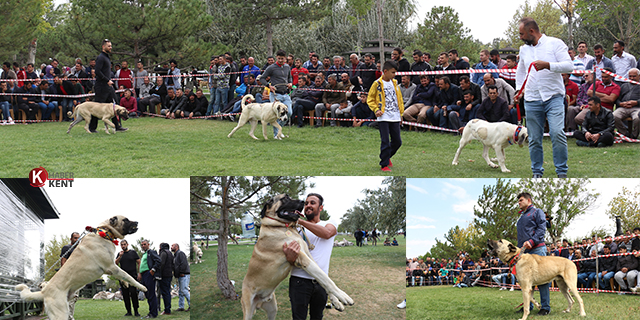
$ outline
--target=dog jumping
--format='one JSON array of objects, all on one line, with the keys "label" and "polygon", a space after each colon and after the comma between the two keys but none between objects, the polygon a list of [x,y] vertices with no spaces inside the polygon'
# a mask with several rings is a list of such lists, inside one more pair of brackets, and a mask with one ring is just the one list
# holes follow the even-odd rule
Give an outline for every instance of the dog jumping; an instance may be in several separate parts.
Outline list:
[{"label": "dog jumping", "polygon": [[[465,127],[457,150],[451,165],[458,165],[458,161],[461,151],[467,144],[473,140],[479,140],[484,146],[482,156],[490,167],[496,168],[500,167],[502,172],[512,172],[506,168],[504,149],[512,144],[516,144],[522,147],[528,142],[528,135],[526,127],[519,126],[504,122],[491,123],[480,119],[472,119]],[[494,149],[496,154],[497,159],[490,159],[488,153],[490,147]],[[493,161],[497,160],[500,165],[496,165]]]},{"label": "dog jumping", "polygon": [[[282,133],[282,127],[276,122],[279,120],[285,124],[288,120],[288,107],[284,104],[278,101],[271,103],[252,103],[255,99],[253,95],[248,94],[243,97],[241,104],[242,106],[242,111],[237,125],[230,133],[227,137],[231,138],[234,133],[248,122],[251,122],[251,128],[249,134],[254,140],[260,140],[253,134],[259,120],[262,124],[263,138],[268,141],[267,132],[267,124],[270,124],[278,129],[275,139],[281,139],[286,136]],[[250,103],[246,104],[248,100]]]}]

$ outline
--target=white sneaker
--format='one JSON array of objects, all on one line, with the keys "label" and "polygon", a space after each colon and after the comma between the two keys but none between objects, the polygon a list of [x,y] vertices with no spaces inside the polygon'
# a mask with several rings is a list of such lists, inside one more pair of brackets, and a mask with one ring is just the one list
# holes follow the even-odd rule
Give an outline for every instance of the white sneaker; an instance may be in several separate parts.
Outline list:
[{"label": "white sneaker", "polygon": [[504,287],[502,287],[498,290],[501,291],[506,290],[506,288]]},{"label": "white sneaker", "polygon": [[513,287],[508,290],[510,291],[514,291],[514,288]]},{"label": "white sneaker", "polygon": [[402,309],[406,308],[406,298],[403,302],[397,305],[398,308]]},{"label": "white sneaker", "polygon": [[7,124],[10,125],[14,125],[15,123],[13,119],[11,118],[10,117]]},{"label": "white sneaker", "polygon": [[635,293],[636,291],[637,293],[638,287],[633,287],[629,289],[631,290],[631,291]]}]

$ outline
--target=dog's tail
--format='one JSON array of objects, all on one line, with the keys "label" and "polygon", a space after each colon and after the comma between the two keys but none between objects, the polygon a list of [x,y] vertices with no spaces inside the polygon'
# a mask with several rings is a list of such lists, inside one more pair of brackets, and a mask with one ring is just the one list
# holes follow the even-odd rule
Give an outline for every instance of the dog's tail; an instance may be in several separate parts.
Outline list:
[{"label": "dog's tail", "polygon": [[37,292],[31,292],[27,285],[23,284],[21,284],[16,286],[16,291],[20,291],[20,298],[26,301],[43,301],[44,297],[41,291]]},{"label": "dog's tail", "polygon": [[70,131],[75,125],[83,120],[83,118],[79,111],[78,112],[79,108],[76,108],[75,113],[73,113],[70,111],[67,112],[68,117],[71,118],[73,115],[74,119],[74,120],[70,125],[67,132],[67,135]]},{"label": "dog's tail", "polygon": [[246,104],[246,100],[249,99],[251,101],[255,101],[255,100],[254,96],[250,94],[246,94],[242,99],[241,105],[243,110]]}]

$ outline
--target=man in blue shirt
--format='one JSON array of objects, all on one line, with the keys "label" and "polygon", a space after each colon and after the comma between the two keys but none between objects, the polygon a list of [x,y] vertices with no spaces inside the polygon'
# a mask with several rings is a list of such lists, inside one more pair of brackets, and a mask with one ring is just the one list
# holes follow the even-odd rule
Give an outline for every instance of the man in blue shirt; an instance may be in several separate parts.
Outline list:
[{"label": "man in blue shirt", "polygon": [[[496,65],[490,61],[490,56],[489,51],[485,49],[480,52],[480,62],[472,67],[475,69],[499,69]],[[478,84],[481,88],[484,84],[484,78],[483,80],[484,73],[474,73],[472,78],[472,82]],[[499,78],[499,73],[491,73],[494,78]]]}]

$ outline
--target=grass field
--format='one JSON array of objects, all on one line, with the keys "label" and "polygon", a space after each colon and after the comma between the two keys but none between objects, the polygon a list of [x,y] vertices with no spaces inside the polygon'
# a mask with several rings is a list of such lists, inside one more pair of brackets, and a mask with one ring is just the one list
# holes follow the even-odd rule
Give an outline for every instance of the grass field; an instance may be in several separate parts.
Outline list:
[{"label": "grass field", "polygon": [[[477,287],[460,289],[449,286],[433,286],[425,287],[407,288],[407,320],[426,319],[451,320],[466,319],[516,319],[522,316],[516,313],[516,307],[522,303],[522,295],[520,291],[500,291],[496,288]],[[600,293],[599,295],[588,293],[581,294],[585,305],[586,318],[580,317],[578,303],[574,304],[571,313],[567,314],[562,312],[567,306],[566,299],[558,292],[551,292],[550,300],[551,304],[551,313],[544,319],[596,319],[611,320],[638,319],[640,312],[640,306],[637,296],[622,296],[615,294]],[[537,315],[538,309],[535,309],[528,319],[540,319]],[[539,295],[536,291],[534,296],[539,302]]]},{"label": "grass field", "polygon": [[[356,302],[353,306],[347,307],[342,313],[332,309],[324,311],[324,319],[405,319],[405,310],[395,307],[405,298],[404,275],[406,242],[403,238],[398,238],[400,246],[396,247],[373,246],[357,247],[335,247],[332,252],[329,274],[333,281]],[[192,304],[191,319],[242,319],[242,312],[240,300],[231,301],[225,300],[217,286],[216,277],[216,247],[211,246],[208,250],[204,250],[203,263],[191,266],[191,274]],[[229,278],[235,281],[236,292],[241,295],[243,281],[253,249],[253,245],[230,245],[228,250],[229,258]],[[276,299],[278,303],[277,319],[291,319],[291,311],[288,293],[288,277],[276,288]],[[254,320],[267,319],[266,314],[263,310],[257,310]],[[354,237],[346,237],[350,241],[355,242]],[[335,238],[341,240],[343,236],[339,235]]]},{"label": "grass field", "polygon": [[[287,127],[284,132],[291,137],[279,142],[272,139],[272,127],[268,128],[270,141],[255,141],[248,136],[249,126],[242,127],[231,139],[226,137],[236,124],[228,121],[182,120],[167,120],[160,118],[142,118],[125,121],[124,126],[129,128],[128,132],[109,135],[100,130],[95,134],[85,133],[82,123],[73,128],[71,134],[66,134],[69,123],[44,123],[1,127],[4,153],[0,159],[0,177],[27,177],[31,169],[41,166],[51,172],[73,172],[75,177],[188,177],[194,175],[381,175],[378,156],[380,140],[378,131],[370,128],[338,128]],[[532,176],[527,148],[510,147],[506,149],[507,167],[513,172],[504,174],[498,169],[489,168],[481,157],[482,145],[475,141],[464,149],[458,166],[450,165],[461,137],[437,132],[413,132],[402,131],[403,145],[393,160],[392,175],[411,177],[497,177],[514,178]],[[580,148],[575,145],[575,139],[569,138],[569,177],[638,177],[640,144],[626,143],[603,149]],[[555,177],[550,140],[545,137],[544,144],[546,177]]]},{"label": "grass field", "polygon": [[[120,320],[131,319],[135,319],[135,317],[125,317],[126,310],[123,301],[115,301],[82,299],[77,302],[74,315],[75,319],[116,319]],[[158,316],[166,319],[190,319],[190,312],[172,312],[172,314],[168,315]],[[147,314],[149,310],[147,301],[140,301],[139,313],[143,316]],[[176,310],[178,307],[178,297],[172,298],[172,311]]]}]

